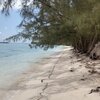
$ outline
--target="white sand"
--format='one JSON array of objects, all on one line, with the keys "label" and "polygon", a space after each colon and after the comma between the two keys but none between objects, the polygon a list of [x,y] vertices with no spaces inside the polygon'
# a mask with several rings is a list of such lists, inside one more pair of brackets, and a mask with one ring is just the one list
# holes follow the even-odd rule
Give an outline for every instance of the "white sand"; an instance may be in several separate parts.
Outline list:
[{"label": "white sand", "polygon": [[[36,62],[38,63],[34,66],[32,66],[32,69],[27,72],[23,74],[19,81],[15,82],[17,83],[11,87],[3,98],[1,99],[0,100],[100,100],[100,93],[98,92],[94,92],[90,94],[91,89],[95,89],[98,86],[100,86],[100,80],[99,69],[100,69],[99,65],[99,61],[92,61],[87,58],[83,56],[77,58],[73,53],[70,47],[64,47],[62,51],[51,56],[47,58],[41,60],[41,62]],[[98,73],[90,74],[89,70],[91,71],[94,67],[97,72]]]}]

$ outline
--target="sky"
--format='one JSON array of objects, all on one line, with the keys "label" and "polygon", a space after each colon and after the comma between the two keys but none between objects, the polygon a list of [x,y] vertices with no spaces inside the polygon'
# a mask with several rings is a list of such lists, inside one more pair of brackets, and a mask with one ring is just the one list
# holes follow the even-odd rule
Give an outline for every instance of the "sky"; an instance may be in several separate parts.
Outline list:
[{"label": "sky", "polygon": [[12,10],[9,16],[7,16],[0,14],[0,41],[1,41],[5,38],[18,33],[19,29],[17,26],[19,25],[22,19],[21,18],[20,13],[19,15],[18,11],[13,10],[13,12]]},{"label": "sky", "polygon": [[20,10],[20,0],[17,0],[17,2],[14,8],[10,11],[10,15],[9,16],[5,16],[5,15],[0,13],[0,41],[2,41],[6,38],[13,35],[18,33],[19,29],[17,26],[19,25],[22,19],[18,11],[19,8]]}]

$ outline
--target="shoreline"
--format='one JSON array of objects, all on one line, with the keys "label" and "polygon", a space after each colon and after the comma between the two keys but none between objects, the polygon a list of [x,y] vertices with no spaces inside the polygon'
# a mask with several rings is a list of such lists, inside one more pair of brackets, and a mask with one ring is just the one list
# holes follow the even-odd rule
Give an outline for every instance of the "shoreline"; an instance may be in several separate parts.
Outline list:
[{"label": "shoreline", "polygon": [[[12,84],[10,85],[8,86],[10,87],[4,87],[6,88],[2,87],[4,88],[0,88],[0,100],[4,100],[4,98],[6,95],[10,95],[8,94],[9,90],[13,90],[14,87],[15,89],[18,85],[19,84],[20,84],[22,80],[23,82],[24,77],[26,80],[26,77],[31,76],[29,75],[33,73],[31,72],[35,72],[33,71],[37,69],[33,66],[40,67],[41,67],[41,62],[45,62],[44,63],[46,62],[47,64],[47,60],[54,55],[58,55],[61,51],[63,47],[62,46],[59,50],[55,51],[54,50],[54,54],[52,51],[52,53],[42,57],[37,60],[38,61],[32,62],[30,63],[29,67],[26,68],[22,73],[18,74],[17,78],[16,76]],[[5,100],[6,100],[6,99],[5,98]]]},{"label": "shoreline", "polygon": [[[1,100],[67,100],[65,99],[72,100],[99,100],[100,98],[100,97],[99,93],[93,93],[89,94],[90,91],[98,86],[99,86],[100,81],[99,74],[95,73],[96,74],[92,74],[89,72],[90,68],[87,68],[87,64],[89,65],[90,63],[90,67],[93,68],[94,64],[98,63],[98,61],[92,61],[92,62],[87,58],[83,56],[78,57],[74,55],[70,47],[65,47],[59,52],[42,59],[35,65],[31,67],[28,71],[24,72],[17,82],[6,92],[8,92],[5,96],[4,98],[0,99]],[[94,68],[98,68],[98,64],[97,66]]]}]

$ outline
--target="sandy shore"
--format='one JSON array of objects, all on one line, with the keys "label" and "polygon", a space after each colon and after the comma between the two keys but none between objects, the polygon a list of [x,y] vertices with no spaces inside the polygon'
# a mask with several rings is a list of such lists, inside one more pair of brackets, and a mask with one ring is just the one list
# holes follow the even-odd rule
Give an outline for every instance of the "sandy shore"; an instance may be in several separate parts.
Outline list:
[{"label": "sandy shore", "polygon": [[[2,95],[0,95],[1,100],[100,100],[100,95],[98,86],[100,86],[100,72],[99,74],[100,66],[100,61],[92,61],[88,58],[87,58],[83,55],[81,56],[77,55],[76,57],[71,48],[71,47],[64,47],[61,52],[56,53],[53,55],[47,58],[42,59],[42,60],[35,65],[33,66],[32,64],[32,70],[31,68],[28,72],[24,73],[23,74],[21,77],[10,89],[6,90],[6,95],[2,97]],[[2,91],[3,95],[5,92],[3,89]]]}]

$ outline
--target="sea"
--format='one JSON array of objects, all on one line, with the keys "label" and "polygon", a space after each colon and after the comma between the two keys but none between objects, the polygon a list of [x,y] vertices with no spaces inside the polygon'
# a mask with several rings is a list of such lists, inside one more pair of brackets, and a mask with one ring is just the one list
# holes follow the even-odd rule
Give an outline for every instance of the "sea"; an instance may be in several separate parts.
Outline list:
[{"label": "sea", "polygon": [[60,51],[62,47],[59,47],[61,46],[51,49],[49,49],[46,51],[40,48],[30,48],[28,44],[29,43],[11,43],[5,44],[1,43],[0,46],[0,89],[2,89],[10,87],[18,76],[19,75],[29,68],[31,64],[33,64],[40,60],[44,57],[46,57],[53,54],[53,53],[58,52]]}]

